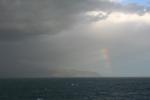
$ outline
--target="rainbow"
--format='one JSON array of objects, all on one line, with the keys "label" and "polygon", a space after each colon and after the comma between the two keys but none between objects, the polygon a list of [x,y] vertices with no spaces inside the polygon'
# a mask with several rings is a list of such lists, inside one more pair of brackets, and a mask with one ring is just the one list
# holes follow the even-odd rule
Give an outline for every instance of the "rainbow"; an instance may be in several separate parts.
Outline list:
[{"label": "rainbow", "polygon": [[109,49],[107,48],[103,48],[102,51],[102,53],[104,60],[106,63],[105,63],[107,68],[111,68],[111,62],[109,53]]}]

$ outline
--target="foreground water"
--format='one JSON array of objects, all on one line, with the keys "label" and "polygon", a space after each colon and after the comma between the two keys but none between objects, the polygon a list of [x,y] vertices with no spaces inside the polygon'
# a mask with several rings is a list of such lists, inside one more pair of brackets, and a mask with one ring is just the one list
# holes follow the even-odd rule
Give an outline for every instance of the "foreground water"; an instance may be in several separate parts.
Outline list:
[{"label": "foreground water", "polygon": [[53,78],[51,79],[1,79],[0,82],[0,100],[150,100],[150,79],[148,78],[71,78],[63,78],[59,79],[57,78]]}]

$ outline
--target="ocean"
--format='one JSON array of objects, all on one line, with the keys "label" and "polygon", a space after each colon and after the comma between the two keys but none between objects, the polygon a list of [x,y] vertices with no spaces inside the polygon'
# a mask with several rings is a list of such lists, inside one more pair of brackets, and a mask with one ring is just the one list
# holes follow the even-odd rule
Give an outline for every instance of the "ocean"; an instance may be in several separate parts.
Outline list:
[{"label": "ocean", "polygon": [[0,79],[0,100],[150,100],[150,78],[44,78],[36,79],[30,78],[32,79]]}]

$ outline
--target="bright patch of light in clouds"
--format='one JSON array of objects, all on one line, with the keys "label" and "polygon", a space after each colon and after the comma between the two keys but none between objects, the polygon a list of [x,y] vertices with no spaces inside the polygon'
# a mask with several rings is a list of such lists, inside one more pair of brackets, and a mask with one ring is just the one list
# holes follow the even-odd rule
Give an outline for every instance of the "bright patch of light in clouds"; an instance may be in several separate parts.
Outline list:
[{"label": "bright patch of light in clouds", "polygon": [[88,11],[90,12],[86,12],[86,15],[94,17],[102,15],[100,16],[106,16],[108,14],[106,12],[100,11]]},{"label": "bright patch of light in clouds", "polygon": [[[105,21],[112,23],[122,23],[133,22],[137,22],[140,23],[138,22],[150,24],[150,14],[148,13],[143,14],[145,15],[140,15],[132,13],[127,13],[129,14],[125,13],[119,12],[114,12],[110,14],[109,14],[107,18],[104,20],[100,20],[97,22],[95,23],[107,22]],[[91,15],[95,16],[94,13],[89,13],[89,15],[90,15],[93,16]],[[106,15],[108,13],[103,12],[103,15]],[[95,13],[96,15],[96,12]]]},{"label": "bright patch of light in clouds", "polygon": [[123,0],[108,0],[111,2],[121,2]]},{"label": "bright patch of light in clouds", "polygon": [[[114,12],[107,15],[107,17],[105,19],[96,21],[91,23],[90,28],[93,32],[90,33],[92,33],[91,36],[95,35],[96,36],[98,35],[106,39],[106,38],[110,39],[108,38],[114,38],[119,36],[119,35],[124,33],[125,32],[121,33],[116,30],[124,30],[133,26],[134,28],[136,27],[140,27],[142,25],[150,25],[150,14],[148,13],[144,13],[146,14],[141,15],[134,13],[128,13],[118,12]],[[117,32],[112,32],[112,31],[116,31]]]},{"label": "bright patch of light in clouds", "polygon": [[148,13],[146,13],[143,15],[142,16],[137,14],[128,14],[117,12],[113,12],[115,13],[110,14],[108,18],[106,19],[109,21],[115,23],[120,23],[135,22],[150,23],[150,19],[148,18],[150,18],[150,14]]},{"label": "bright patch of light in clouds", "polygon": [[86,15],[90,17],[97,17],[101,18],[107,16],[107,18],[103,20],[97,20],[97,22],[101,22],[108,21],[112,23],[119,23],[134,22],[139,22],[148,23],[149,25],[150,21],[150,14],[148,13],[146,13],[142,15],[140,15],[136,13],[130,13],[116,12],[110,13],[108,16],[108,13],[103,11],[88,11],[90,12],[86,12]]}]

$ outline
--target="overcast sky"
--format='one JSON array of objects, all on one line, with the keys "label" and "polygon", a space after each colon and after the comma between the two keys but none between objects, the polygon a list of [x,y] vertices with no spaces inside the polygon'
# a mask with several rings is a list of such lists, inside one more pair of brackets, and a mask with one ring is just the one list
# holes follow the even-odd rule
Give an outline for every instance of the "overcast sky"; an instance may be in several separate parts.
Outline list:
[{"label": "overcast sky", "polygon": [[149,0],[0,0],[0,78],[13,77],[82,77],[107,77],[132,77],[139,76],[137,77],[150,76],[150,8],[150,4]]}]

